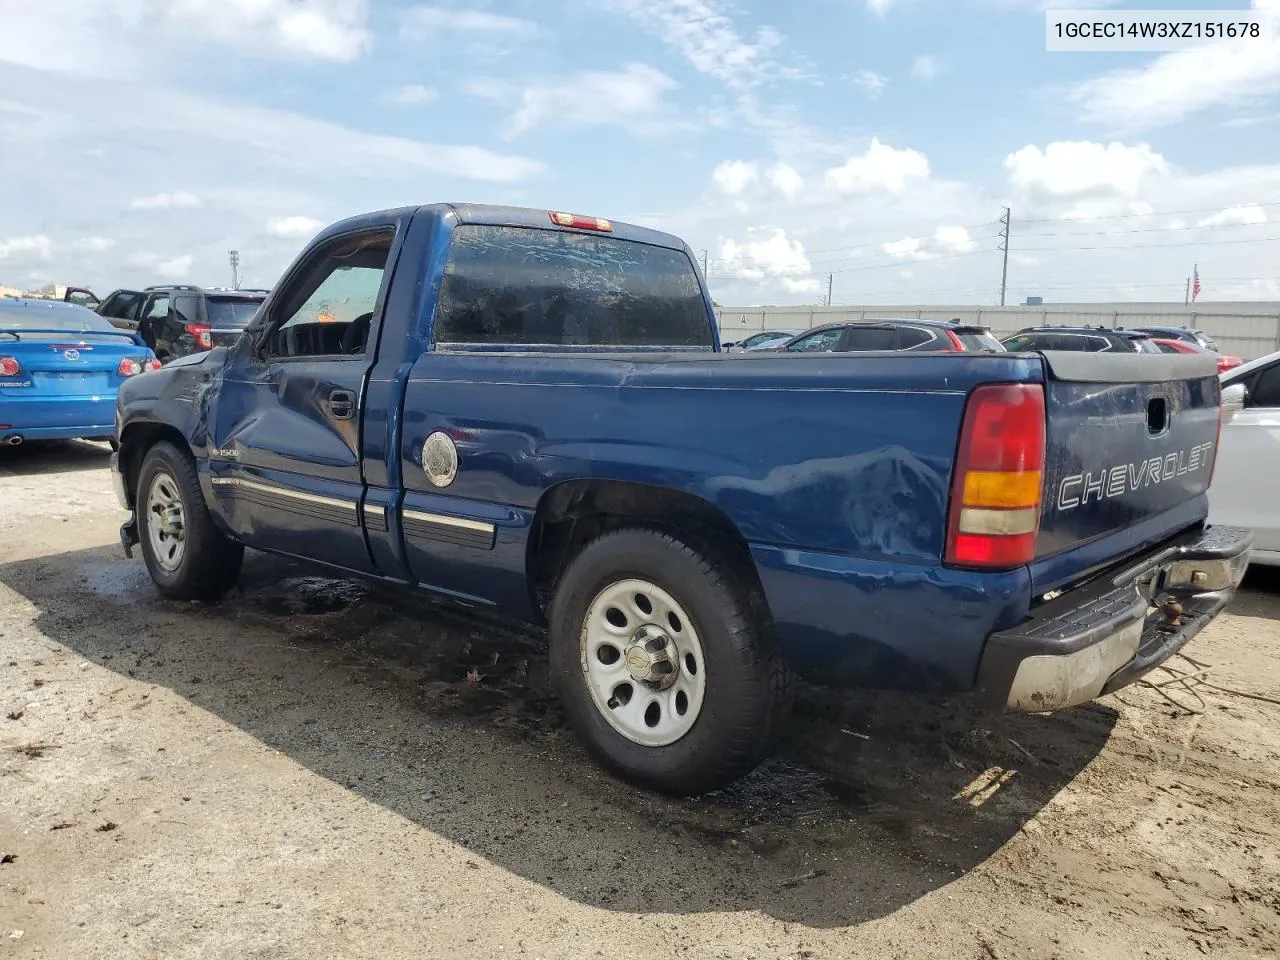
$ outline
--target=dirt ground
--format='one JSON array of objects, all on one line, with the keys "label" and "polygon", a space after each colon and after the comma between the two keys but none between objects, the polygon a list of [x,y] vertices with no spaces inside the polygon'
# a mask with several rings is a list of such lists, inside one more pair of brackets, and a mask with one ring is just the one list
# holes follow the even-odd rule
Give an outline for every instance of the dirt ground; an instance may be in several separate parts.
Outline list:
[{"label": "dirt ground", "polygon": [[218,958],[754,958],[1275,957],[1280,946],[1280,706],[1241,694],[1280,698],[1280,578],[1255,570],[1234,605],[1187,652],[1212,666],[1196,692],[1136,688],[1057,716],[972,719],[964,703],[803,690],[783,754],[731,790],[682,802],[638,793],[601,773],[575,744],[547,687],[543,642],[539,635],[418,602],[412,606],[268,557],[252,556],[236,596],[213,608],[160,601],[138,560],[123,559],[104,446],[78,443],[0,451],[0,958]]}]

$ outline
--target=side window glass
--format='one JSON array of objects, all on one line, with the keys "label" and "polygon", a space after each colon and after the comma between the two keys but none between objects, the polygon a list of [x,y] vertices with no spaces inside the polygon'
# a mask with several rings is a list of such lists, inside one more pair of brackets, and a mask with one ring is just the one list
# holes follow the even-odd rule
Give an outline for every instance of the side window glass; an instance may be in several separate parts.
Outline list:
[{"label": "side window glass", "polygon": [[271,359],[313,356],[343,356],[355,358],[364,355],[395,231],[386,229],[339,238],[318,250],[293,278],[272,310],[271,325],[266,341],[266,356]]},{"label": "side window glass", "polygon": [[860,326],[856,325],[849,328],[844,349],[851,352],[886,351],[893,351],[897,349],[899,343],[898,332],[895,328],[884,327]]},{"label": "side window glass", "polygon": [[185,326],[200,323],[199,299],[193,296],[176,296],[174,300],[174,318],[177,323]]},{"label": "side window glass", "polygon": [[908,350],[928,344],[933,342],[934,338],[930,332],[918,328],[904,327],[899,329],[899,336],[898,349]]},{"label": "side window glass", "polygon": [[162,321],[168,318],[169,306],[169,299],[168,295],[159,295],[152,298],[147,307],[143,319],[149,324],[154,325],[156,321]]},{"label": "side window glass", "polygon": [[1274,364],[1259,374],[1254,383],[1254,388],[1250,393],[1248,401],[1248,407],[1269,408],[1280,408],[1280,364]]}]

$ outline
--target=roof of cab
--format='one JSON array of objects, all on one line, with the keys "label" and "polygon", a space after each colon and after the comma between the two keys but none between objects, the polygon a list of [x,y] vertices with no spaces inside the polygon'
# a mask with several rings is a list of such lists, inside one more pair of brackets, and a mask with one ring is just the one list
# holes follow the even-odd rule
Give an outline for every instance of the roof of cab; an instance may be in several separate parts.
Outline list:
[{"label": "roof of cab", "polygon": [[675,235],[607,218],[614,229],[608,233],[558,226],[551,221],[551,212],[583,213],[576,210],[559,211],[554,208],[533,208],[499,205],[463,203],[436,203],[421,206],[392,208],[358,215],[327,226],[318,233],[316,239],[328,238],[336,234],[416,214],[432,216],[452,216],[456,223],[469,224],[536,228],[614,237],[689,252],[688,244]]}]

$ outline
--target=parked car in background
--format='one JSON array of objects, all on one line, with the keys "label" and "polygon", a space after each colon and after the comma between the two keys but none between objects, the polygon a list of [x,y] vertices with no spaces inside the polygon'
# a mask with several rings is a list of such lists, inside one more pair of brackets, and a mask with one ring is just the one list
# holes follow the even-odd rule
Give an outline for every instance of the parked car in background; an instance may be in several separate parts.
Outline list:
[{"label": "parked car in background", "polygon": [[1242,364],[1242,360],[1236,357],[1214,352],[1185,340],[1178,340],[1153,337],[1152,342],[1164,353],[1176,353],[1187,354],[1206,353],[1215,356],[1220,374],[1227,372]]},{"label": "parked car in background", "polygon": [[1160,354],[1160,350],[1147,334],[1131,330],[1087,327],[1063,327],[1050,326],[1025,329],[1001,341],[1009,352],[1035,351],[1062,351]]},{"label": "parked car in background", "polygon": [[158,369],[160,364],[136,334],[120,331],[88,308],[67,302],[52,300],[0,300],[0,444],[15,445],[27,440],[84,438],[113,441],[116,397],[119,385],[147,370]]},{"label": "parked car in background", "polygon": [[146,298],[145,291],[127,289],[119,289],[112,292],[95,307],[95,311],[119,329],[136,330],[138,325],[138,313]]},{"label": "parked car in background", "polygon": [[913,319],[875,319],[863,321],[850,320],[823,325],[804,332],[773,348],[780,352],[791,353],[892,351],[901,352],[1005,352],[999,341],[985,328],[953,321],[940,321]]},{"label": "parked car in background", "polygon": [[769,330],[754,334],[740,341],[722,343],[722,349],[731,352],[746,352],[763,349],[767,349],[785,342],[800,332],[799,330]]},{"label": "parked car in background", "polygon": [[1218,456],[1209,493],[1211,523],[1233,524],[1253,530],[1255,539],[1250,561],[1257,564],[1280,565],[1280,498],[1276,494],[1276,479],[1280,477],[1280,352],[1240,365],[1221,378],[1226,414],[1220,438]]},{"label": "parked car in background", "polygon": [[144,292],[146,298],[138,313],[137,331],[163,363],[218,346],[228,346],[238,339],[255,315],[266,296],[266,290],[235,290],[219,288],[203,288],[187,285],[147,287]]},{"label": "parked car in background", "polygon": [[1136,332],[1145,333],[1154,338],[1159,338],[1177,340],[1193,344],[1215,353],[1219,351],[1218,345],[1213,338],[1203,331],[1169,326],[1151,326],[1145,327],[1131,328]]}]

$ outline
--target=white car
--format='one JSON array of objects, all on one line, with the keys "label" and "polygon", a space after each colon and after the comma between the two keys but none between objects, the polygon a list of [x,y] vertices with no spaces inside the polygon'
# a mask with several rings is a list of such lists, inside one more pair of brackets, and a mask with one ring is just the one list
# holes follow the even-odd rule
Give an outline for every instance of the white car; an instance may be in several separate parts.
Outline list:
[{"label": "white car", "polygon": [[1223,397],[1230,418],[1223,426],[1219,450],[1209,494],[1211,523],[1251,528],[1255,538],[1251,561],[1259,564],[1280,565],[1280,498],[1276,492],[1276,482],[1280,475],[1280,351],[1238,367],[1222,375]]}]

